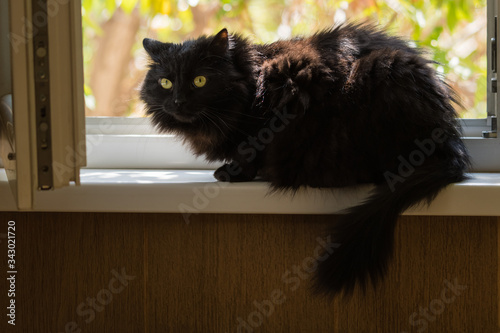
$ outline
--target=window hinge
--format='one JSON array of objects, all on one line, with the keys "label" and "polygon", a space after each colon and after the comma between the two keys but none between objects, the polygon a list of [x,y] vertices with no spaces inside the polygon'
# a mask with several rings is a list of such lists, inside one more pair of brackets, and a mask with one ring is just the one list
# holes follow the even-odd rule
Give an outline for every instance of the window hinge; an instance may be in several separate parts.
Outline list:
[{"label": "window hinge", "polygon": [[[48,28],[47,21],[38,27],[37,33],[33,35],[34,63],[34,76],[35,97],[36,117],[37,129],[36,127],[37,142],[38,190],[49,190],[53,188],[52,159],[51,128],[51,116],[49,56]],[[37,15],[47,15],[47,0],[32,0],[33,21],[35,21]]]},{"label": "window hinge", "polygon": [[489,131],[484,131],[482,132],[483,138],[497,138],[497,117],[495,116],[492,116],[488,117],[488,122],[491,123],[491,130]]},{"label": "window hinge", "polygon": [[[497,73],[498,62],[497,57],[497,24],[498,18],[496,15],[494,18],[494,35],[495,36],[490,39],[491,57],[491,69],[492,73]],[[493,93],[497,93],[497,78],[495,77],[496,78],[491,78],[491,90]]]}]

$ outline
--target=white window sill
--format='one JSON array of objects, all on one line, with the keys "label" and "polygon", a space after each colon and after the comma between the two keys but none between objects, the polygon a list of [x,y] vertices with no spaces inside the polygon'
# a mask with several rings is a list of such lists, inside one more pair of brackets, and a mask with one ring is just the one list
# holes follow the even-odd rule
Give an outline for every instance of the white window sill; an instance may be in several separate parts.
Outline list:
[{"label": "white window sill", "polygon": [[[214,181],[211,170],[128,170],[103,169],[82,169],[81,174],[81,186],[72,186],[54,191],[36,192],[33,211],[73,212],[121,212],[182,213],[186,212],[199,213],[293,214],[327,214],[336,213],[359,202],[368,194],[370,186],[362,186],[354,188],[330,190],[304,189],[300,191],[293,197],[287,194],[269,194],[267,185],[262,182],[235,183],[229,184]],[[474,216],[500,216],[500,173],[473,173],[473,178],[462,183],[452,185],[442,192],[429,207],[422,206],[406,211],[406,215],[451,215]],[[0,211],[17,211],[4,170],[0,168]]]}]

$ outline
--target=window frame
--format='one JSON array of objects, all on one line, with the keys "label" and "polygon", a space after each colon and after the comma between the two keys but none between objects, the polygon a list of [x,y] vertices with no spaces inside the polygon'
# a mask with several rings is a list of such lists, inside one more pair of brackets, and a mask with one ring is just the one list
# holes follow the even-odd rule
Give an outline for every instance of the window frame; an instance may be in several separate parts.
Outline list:
[{"label": "window frame", "polygon": [[[148,123],[148,118],[102,117],[87,117],[87,145],[92,148],[88,153],[88,168],[102,167],[109,168],[172,168],[195,169],[208,169],[217,167],[213,164],[209,164],[191,155],[183,145],[172,135],[163,135],[156,133]],[[500,52],[500,43],[491,43],[492,38],[500,35],[500,24],[495,24],[495,17],[499,17],[500,0],[487,0],[487,6],[494,10],[487,10],[487,39],[488,65],[487,79],[488,83],[487,118],[477,119],[458,119],[463,132],[463,139],[470,152],[473,163],[471,172],[500,172],[500,141],[497,137],[485,138],[483,133],[490,132],[496,119],[498,104],[497,94],[492,91],[492,82],[496,81],[497,75],[491,65],[493,53],[496,57],[496,63],[500,64],[499,58]],[[116,145],[121,139],[129,145],[135,146],[146,145],[149,151],[154,152],[152,156],[146,155],[142,152],[116,149]],[[163,150],[169,157],[164,159],[161,154]],[[492,52],[494,46],[496,52]],[[92,141],[100,144],[92,144]]]},{"label": "window frame", "polygon": [[[197,157],[190,153],[188,148],[177,138],[173,135],[158,134],[150,124],[148,118],[102,117],[87,117],[87,168],[129,169],[214,169],[218,167],[218,163],[206,163],[202,157]],[[482,119],[459,119],[464,135],[463,140],[468,148],[473,161],[471,172],[500,172],[500,142],[498,138],[482,138],[482,132],[491,130],[491,117]]]}]

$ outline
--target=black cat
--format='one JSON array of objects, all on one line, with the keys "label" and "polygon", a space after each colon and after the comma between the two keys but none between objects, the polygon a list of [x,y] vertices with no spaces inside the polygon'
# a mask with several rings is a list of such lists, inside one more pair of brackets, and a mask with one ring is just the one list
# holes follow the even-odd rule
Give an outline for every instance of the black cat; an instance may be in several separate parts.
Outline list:
[{"label": "black cat", "polygon": [[410,207],[423,201],[429,203],[447,185],[464,180],[469,164],[469,158],[457,128],[456,113],[452,104],[456,101],[451,89],[438,75],[419,49],[412,47],[402,39],[388,35],[373,25],[344,24],[312,35],[263,45],[254,44],[236,34],[230,36],[225,28],[214,36],[205,36],[179,44],[164,43],[146,38],[143,43],[152,60],[141,91],[141,97],[153,122],[160,131],[180,135],[196,155],[203,155],[210,161],[227,162],[215,172],[215,178],[222,181],[249,181],[260,175],[275,190],[296,190],[304,186],[323,188],[343,187],[364,183],[373,183],[377,186],[365,202],[350,209],[334,223],[331,232],[333,242],[341,244],[327,259],[319,263],[315,283],[318,290],[332,296],[342,292],[350,294],[357,283],[364,289],[369,280],[374,286],[383,278],[393,251],[394,231],[398,215]]}]

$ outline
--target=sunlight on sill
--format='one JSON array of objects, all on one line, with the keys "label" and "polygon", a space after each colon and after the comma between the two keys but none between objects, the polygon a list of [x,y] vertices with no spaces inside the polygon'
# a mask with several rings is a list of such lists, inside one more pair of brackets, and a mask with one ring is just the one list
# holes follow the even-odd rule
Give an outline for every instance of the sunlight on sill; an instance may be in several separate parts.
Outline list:
[{"label": "sunlight on sill", "polygon": [[472,174],[470,179],[466,181],[461,183],[461,185],[466,186],[500,186],[500,173],[475,173],[473,174]]},{"label": "sunlight on sill", "polygon": [[[213,183],[217,182],[213,176],[214,170],[176,170],[118,169],[81,169],[81,180],[82,184],[107,183],[107,184],[120,183],[129,184],[140,183],[163,184],[175,183],[179,184],[206,183]],[[471,178],[455,186],[500,186],[500,173],[474,173],[470,175]],[[265,182],[254,181],[249,183],[259,183],[267,187]]]},{"label": "sunlight on sill", "polygon": [[158,184],[181,183],[201,183],[214,182],[215,180],[212,175],[214,171],[210,170],[203,171],[179,170],[106,170],[82,169],[81,174],[81,180],[82,184],[99,183],[119,183],[126,184],[143,183]]}]

